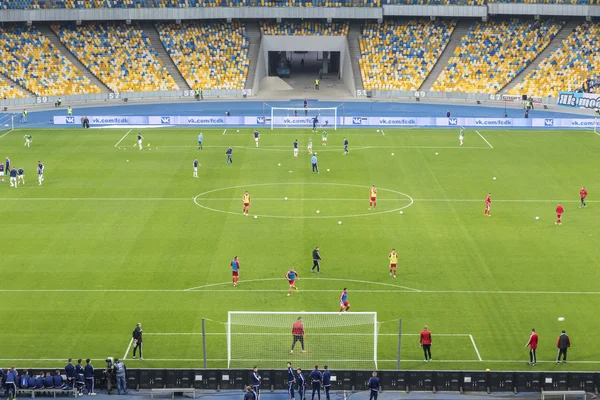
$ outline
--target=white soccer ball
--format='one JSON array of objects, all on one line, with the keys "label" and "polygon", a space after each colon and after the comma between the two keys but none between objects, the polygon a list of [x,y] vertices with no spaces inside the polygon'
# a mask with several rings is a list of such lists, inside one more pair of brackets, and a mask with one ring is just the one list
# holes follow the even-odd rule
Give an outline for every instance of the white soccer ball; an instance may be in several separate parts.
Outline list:
[{"label": "white soccer ball", "polygon": [[558,317],[558,321],[562,322],[566,319],[564,317]]},{"label": "white soccer ball", "polygon": [[377,130],[378,134],[380,131],[378,128]]},{"label": "white soccer ball", "polygon": [[129,160],[126,161],[129,162]]},{"label": "white soccer ball", "polygon": [[403,211],[400,211],[399,214],[403,214]]},{"label": "white soccer ball", "polygon": [[237,133],[239,133],[239,129],[238,128]]},{"label": "white soccer ball", "polygon": [[278,162],[278,166],[281,166],[280,162],[279,164]]},{"label": "white soccer ball", "polygon": [[493,180],[496,180],[496,177],[493,177]]},{"label": "white soccer ball", "polygon": [[327,172],[330,172],[330,169],[327,169]]},{"label": "white soccer ball", "polygon": [[390,154],[393,156],[396,154],[392,153]]},{"label": "white soccer ball", "polygon": [[150,147],[150,144],[148,142],[147,147]]},{"label": "white soccer ball", "polygon": [[342,223],[342,221],[338,221],[338,225],[341,225]]},{"label": "white soccer ball", "polygon": [[317,212],[315,213],[320,214],[320,211],[318,210],[315,211]]},{"label": "white soccer ball", "polygon": [[288,200],[288,197],[285,197],[284,200]]},{"label": "white soccer ball", "polygon": [[539,216],[536,216],[535,219],[538,220],[539,220]]},{"label": "white soccer ball", "polygon": [[438,153],[438,152],[436,152],[435,154],[437,157]]},{"label": "white soccer ball", "polygon": [[254,218],[255,219],[257,219],[259,217],[255,215]]},{"label": "white soccer ball", "polygon": [[151,149],[152,148],[149,148],[149,152]]},{"label": "white soccer ball", "polygon": [[6,127],[7,127],[10,125],[8,124],[3,125]]},{"label": "white soccer ball", "polygon": [[317,154],[315,151],[314,155],[316,156]]}]

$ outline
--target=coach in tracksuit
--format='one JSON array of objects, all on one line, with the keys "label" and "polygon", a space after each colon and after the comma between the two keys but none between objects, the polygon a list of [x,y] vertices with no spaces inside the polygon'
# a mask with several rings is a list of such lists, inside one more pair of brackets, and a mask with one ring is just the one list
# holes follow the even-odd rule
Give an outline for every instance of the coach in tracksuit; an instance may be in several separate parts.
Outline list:
[{"label": "coach in tracksuit", "polygon": [[305,398],[306,381],[303,375],[301,368],[297,368],[296,380],[298,393],[300,397],[300,400],[304,400]]},{"label": "coach in tracksuit", "polygon": [[293,399],[295,398],[294,391],[294,384],[296,380],[292,366],[292,365],[289,361],[287,364],[287,373],[288,391],[289,399]]},{"label": "coach in tracksuit", "polygon": [[313,250],[312,254],[313,262],[313,266],[311,270],[311,272],[314,272],[315,268],[317,269],[317,273],[320,273],[320,263],[321,257],[319,251],[319,247],[317,247]]},{"label": "coach in tracksuit", "polygon": [[369,380],[367,384],[370,390],[370,395],[369,400],[377,400],[378,394],[380,390],[380,381],[378,377],[377,376],[377,372],[373,371],[372,376]]},{"label": "coach in tracksuit", "polygon": [[326,366],[325,364],[324,369],[322,376],[322,381],[325,393],[326,399],[326,400],[330,400],[330,396],[331,378],[331,374],[329,370],[327,364]]},{"label": "coach in tracksuit", "polygon": [[18,380],[18,374],[15,366],[12,366],[10,370],[6,374],[5,383],[7,398],[12,399],[16,399],[16,392]]},{"label": "coach in tracksuit", "polygon": [[75,377],[75,367],[72,363],[72,359],[68,359],[68,364],[64,367],[67,382],[66,383],[66,390],[70,390],[73,388]]},{"label": "coach in tracksuit", "polygon": [[319,365],[315,365],[314,369],[309,375],[309,379],[312,385],[312,389],[311,400],[314,400],[315,391],[316,392],[319,400],[321,399],[320,395],[321,385],[323,377],[321,372],[319,371],[318,366]]},{"label": "coach in tracksuit", "polygon": [[86,386],[87,394],[90,395],[95,395],[94,388],[94,368],[91,362],[91,359],[87,359],[86,364],[84,368],[84,374]]},{"label": "coach in tracksuit", "polygon": [[142,324],[138,323],[134,329],[132,335],[133,341],[134,339],[133,359],[137,358],[136,357],[136,350],[140,349],[139,350],[139,359],[143,361],[142,350]]},{"label": "coach in tracksuit", "polygon": [[565,330],[562,330],[562,332],[559,337],[557,342],[558,354],[556,361],[557,365],[560,361],[561,355],[563,356],[563,363],[567,363],[567,351],[570,346],[570,339]]}]

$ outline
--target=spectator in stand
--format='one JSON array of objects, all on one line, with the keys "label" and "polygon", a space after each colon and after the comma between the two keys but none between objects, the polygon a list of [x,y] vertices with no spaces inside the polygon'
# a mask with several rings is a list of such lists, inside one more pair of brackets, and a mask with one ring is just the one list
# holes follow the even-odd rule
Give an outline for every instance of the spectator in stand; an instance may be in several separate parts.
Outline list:
[{"label": "spectator in stand", "polygon": [[63,379],[59,370],[57,370],[56,369],[55,374],[53,377],[53,384],[55,389],[60,389],[64,388],[64,384],[65,386]]},{"label": "spectator in stand", "polygon": [[93,396],[97,394],[94,391],[94,368],[92,364],[91,363],[91,359],[87,359],[86,364],[84,368],[84,374],[86,386],[87,394]]},{"label": "spectator in stand", "polygon": [[451,117],[451,113],[450,110],[447,110],[446,116],[448,117],[446,118],[450,118]]},{"label": "spectator in stand", "polygon": [[73,388],[75,376],[75,367],[72,363],[72,359],[68,358],[68,363],[65,367],[66,383],[66,389],[68,390]]},{"label": "spectator in stand", "polygon": [[16,395],[17,385],[19,381],[18,378],[18,374],[15,366],[11,366],[10,370],[6,374],[5,382],[6,392],[7,399],[11,399],[16,400]]}]

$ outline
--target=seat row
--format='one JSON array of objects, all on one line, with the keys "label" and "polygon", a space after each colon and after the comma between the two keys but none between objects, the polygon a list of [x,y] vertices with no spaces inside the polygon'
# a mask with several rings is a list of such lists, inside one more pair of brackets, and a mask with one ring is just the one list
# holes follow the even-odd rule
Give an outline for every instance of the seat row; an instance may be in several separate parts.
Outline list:
[{"label": "seat row", "polygon": [[299,36],[348,36],[348,23],[328,23],[308,21],[302,21],[300,22],[283,22],[278,24],[268,23],[263,23],[260,25],[261,35],[276,35]]}]

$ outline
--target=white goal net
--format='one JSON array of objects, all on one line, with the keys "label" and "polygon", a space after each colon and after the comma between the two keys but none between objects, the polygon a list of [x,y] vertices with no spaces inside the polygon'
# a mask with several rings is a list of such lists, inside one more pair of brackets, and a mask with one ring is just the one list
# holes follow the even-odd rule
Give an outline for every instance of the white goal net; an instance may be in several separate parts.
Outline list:
[{"label": "white goal net", "polygon": [[316,117],[316,129],[331,129],[336,130],[338,125],[337,107],[327,108],[291,108],[271,107],[271,117],[270,121],[271,129],[278,127],[295,128],[312,128]]},{"label": "white goal net", "polygon": [[228,312],[227,339],[228,368],[250,368],[257,364],[262,368],[285,368],[287,361],[292,362],[294,368],[299,367],[311,370],[315,364],[322,365],[327,364],[330,368],[341,369],[377,369],[377,339],[378,325],[376,312],[349,312],[345,313],[317,312]]}]

